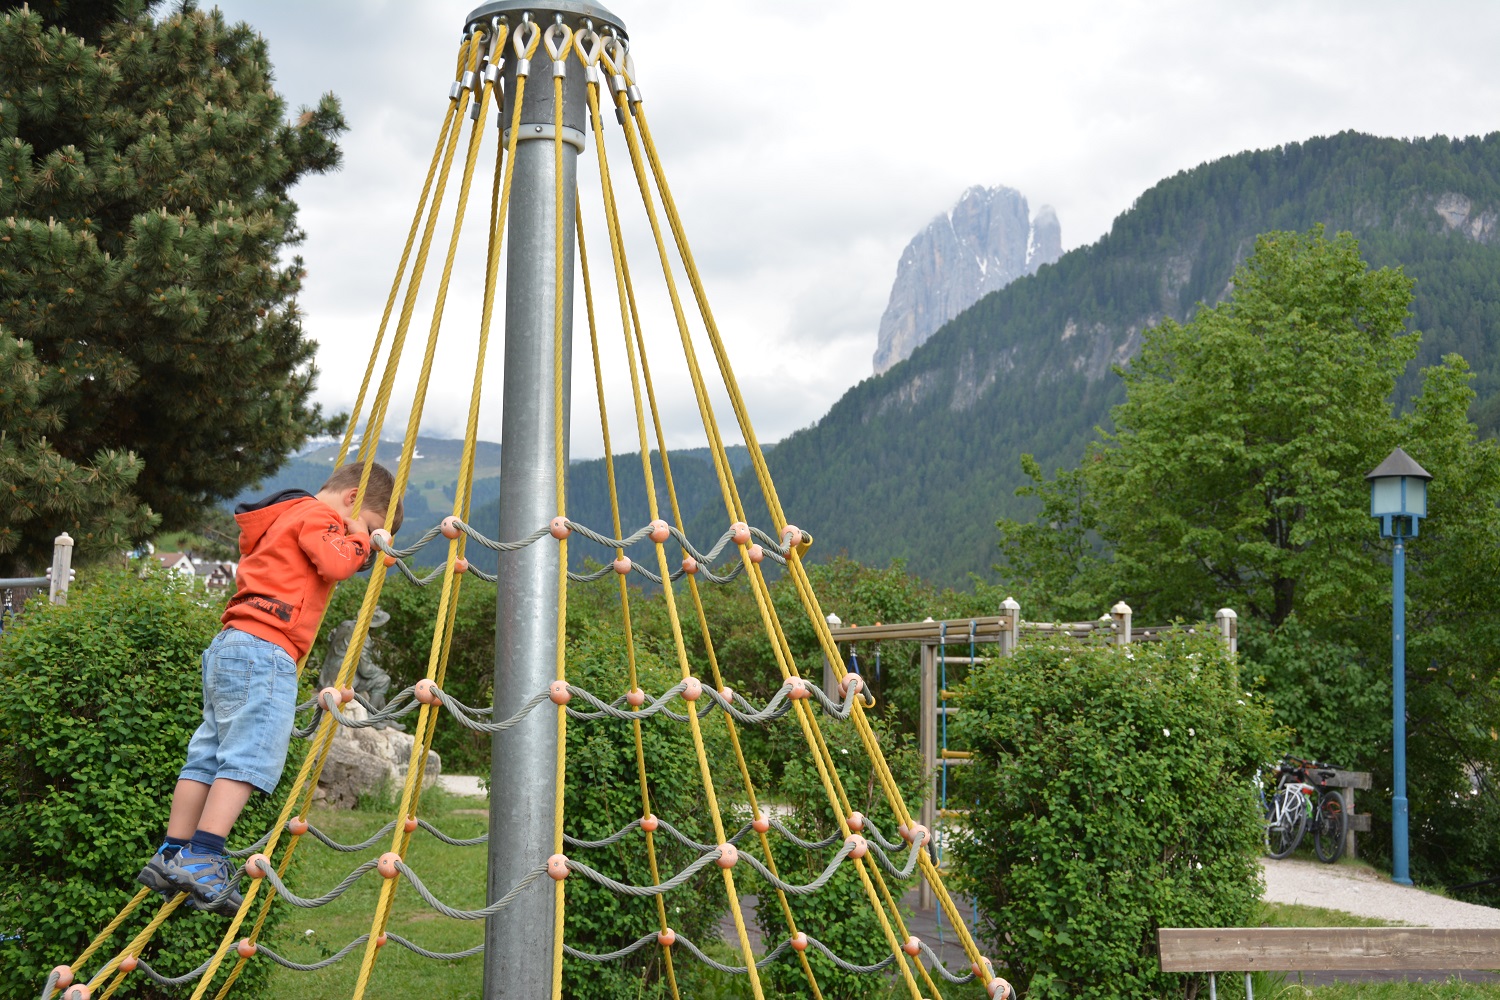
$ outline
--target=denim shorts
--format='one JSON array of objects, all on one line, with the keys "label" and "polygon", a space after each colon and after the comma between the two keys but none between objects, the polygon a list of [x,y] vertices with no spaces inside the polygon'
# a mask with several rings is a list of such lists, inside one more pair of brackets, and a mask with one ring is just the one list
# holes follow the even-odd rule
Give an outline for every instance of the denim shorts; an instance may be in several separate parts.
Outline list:
[{"label": "denim shorts", "polygon": [[245,782],[268,794],[274,791],[284,769],[295,713],[298,683],[296,663],[286,650],[274,643],[231,627],[220,631],[202,655],[203,720],[189,742],[186,762],[178,777],[211,785],[219,777]]}]

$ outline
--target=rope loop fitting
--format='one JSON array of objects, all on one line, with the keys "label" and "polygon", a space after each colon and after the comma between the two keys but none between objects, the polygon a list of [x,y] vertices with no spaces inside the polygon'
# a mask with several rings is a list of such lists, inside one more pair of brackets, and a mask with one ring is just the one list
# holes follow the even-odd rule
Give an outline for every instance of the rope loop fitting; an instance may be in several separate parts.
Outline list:
[{"label": "rope loop fitting", "polygon": [[573,33],[573,47],[580,60],[584,64],[586,83],[597,86],[600,82],[600,75],[597,65],[602,53],[603,38],[590,25]]},{"label": "rope loop fitting", "polygon": [[559,78],[566,77],[566,65],[565,58],[571,47],[573,36],[572,30],[563,23],[559,22],[550,26],[543,34],[543,44],[553,64],[553,76]]},{"label": "rope loop fitting", "polygon": [[535,22],[529,20],[529,13],[528,18],[517,30],[512,37],[513,43],[513,50],[516,56],[516,73],[517,77],[529,76],[530,60],[541,38],[541,30]]},{"label": "rope loop fitting", "polygon": [[503,71],[504,61],[504,45],[509,33],[509,28],[505,18],[497,15],[491,21],[491,29],[490,48],[485,58],[484,79],[491,84],[497,84]]}]

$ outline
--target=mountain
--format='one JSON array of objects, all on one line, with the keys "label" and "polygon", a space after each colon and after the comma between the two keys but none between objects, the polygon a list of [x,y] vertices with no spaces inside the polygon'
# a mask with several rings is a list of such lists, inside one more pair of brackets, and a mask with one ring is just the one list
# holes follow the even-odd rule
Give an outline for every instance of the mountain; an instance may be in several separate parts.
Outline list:
[{"label": "mountain", "polygon": [[881,319],[873,365],[877,375],[905,358],[943,325],[983,296],[1055,260],[1061,255],[1061,232],[1055,210],[1044,205],[1032,220],[1026,197],[1012,188],[975,186],[966,190],[952,210],[935,218],[910,242],[902,253],[887,307]]},{"label": "mountain", "polygon": [[[1355,233],[1371,266],[1400,265],[1416,282],[1411,326],[1424,332],[1420,357],[1398,386],[1397,401],[1407,401],[1419,385],[1418,368],[1456,351],[1475,369],[1476,419],[1487,434],[1500,427],[1500,132],[1482,138],[1397,140],[1350,132],[1217,159],[1162,181],[1141,195],[1102,238],[986,296],[944,326],[906,360],[850,389],[817,424],[788,436],[768,457],[787,517],[815,535],[814,559],[843,552],[870,564],[905,557],[911,570],[939,583],[962,584],[969,573],[987,574],[996,557],[996,517],[1030,515],[1030,506],[1015,497],[1021,453],[1033,453],[1047,470],[1075,463],[1123,393],[1112,366],[1127,364],[1139,346],[1142,330],[1166,316],[1185,320],[1199,302],[1217,302],[1258,234],[1272,230],[1305,230],[1316,224]],[[742,491],[760,506],[751,519],[767,523],[753,475],[740,475]]]}]

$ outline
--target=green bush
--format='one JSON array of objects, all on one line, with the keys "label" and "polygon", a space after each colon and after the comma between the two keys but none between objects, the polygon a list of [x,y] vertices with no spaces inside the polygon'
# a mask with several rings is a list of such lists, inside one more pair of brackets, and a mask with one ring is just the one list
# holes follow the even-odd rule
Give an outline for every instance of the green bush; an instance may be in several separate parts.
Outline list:
[{"label": "green bush", "polygon": [[[127,574],[90,574],[62,607],[33,602],[22,619],[0,639],[0,829],[0,965],[0,997],[33,998],[53,965],[71,962],[138,889],[133,878],[160,841],[187,741],[201,719],[200,655],[218,629],[219,605],[160,574],[143,580]],[[227,918],[178,910],[158,931],[142,955],[165,975],[181,975],[206,959],[228,925]],[[281,800],[256,796],[237,825],[235,844],[247,843],[270,827]],[[92,973],[147,922],[158,908],[147,900],[90,963]],[[270,963],[251,962],[236,989],[251,997],[265,981]],[[135,997],[177,996],[136,973],[124,995]],[[287,772],[299,767],[302,742],[294,741]],[[273,909],[269,930],[287,908]]]},{"label": "green bush", "polygon": [[[846,863],[820,891],[809,895],[787,897],[799,930],[825,943],[844,960],[864,965],[877,963],[891,954],[876,912],[852,863]],[[819,840],[838,831],[838,823],[800,727],[790,717],[773,725],[772,744],[785,763],[779,782],[769,792],[778,805],[791,808],[783,822],[805,840]],[[853,725],[820,718],[820,726],[853,807],[872,819],[887,839],[896,840],[897,821],[887,806]],[[822,995],[829,1000],[844,1000],[887,995],[889,983],[884,975],[856,974],[842,971],[811,948],[807,953]],[[921,761],[911,736],[899,737],[877,721],[882,747],[909,807],[915,814],[920,802]],[[792,883],[808,883],[820,874],[839,845],[808,852],[774,832],[770,838],[781,878]],[[742,892],[758,891],[757,919],[768,950],[789,936],[785,918],[773,889],[756,879],[742,882]],[[808,983],[799,963],[790,957],[762,970],[762,981],[790,996],[808,996]],[[901,881],[884,872],[891,894],[900,900],[916,879]],[[741,843],[759,855],[759,844],[753,837]],[[891,852],[891,860],[900,865],[905,861],[905,852]]]},{"label": "green bush", "polygon": [[[571,837],[600,841],[642,815],[632,724],[606,717],[596,720],[569,720],[567,734],[566,828]],[[641,725],[654,813],[700,843],[715,843],[689,725],[658,715]],[[599,953],[617,949],[660,927],[655,899],[622,897],[581,877],[568,879],[564,939],[584,952]],[[568,681],[610,701],[629,689],[623,629],[612,621],[571,619]],[[664,988],[662,950],[650,945],[619,962],[596,964],[569,959],[565,975],[566,995],[575,997],[652,996]],[[709,865],[688,884],[665,896],[669,925],[703,946],[717,937],[717,921],[727,906],[720,869]],[[571,855],[620,881],[638,885],[652,884],[643,834],[636,830],[612,847],[571,850]],[[680,679],[676,664],[637,644],[638,681],[647,692],[660,693]],[[663,880],[686,867],[698,854],[659,832],[654,839],[659,870]],[[734,772],[722,755],[723,723],[707,718],[702,725],[714,772],[726,778]],[[697,962],[679,949],[674,968],[681,985],[697,973]],[[719,808],[728,811],[732,796],[719,779]],[[673,707],[680,711],[688,704],[678,699]]]},{"label": "green bush", "polygon": [[1070,642],[1023,644],[1015,657],[977,669],[958,693],[953,742],[975,753],[975,763],[961,772],[961,797],[974,801],[969,834],[954,847],[959,889],[974,895],[998,965],[1029,997],[1158,997],[1192,995],[1188,977],[1160,973],[1155,934],[1161,926],[1236,926],[1248,920],[1260,891],[1257,857],[1263,838],[1251,776],[1279,743],[1266,708],[1245,693],[1236,661],[1211,637],[1174,634],[1161,642],[1121,648]]}]

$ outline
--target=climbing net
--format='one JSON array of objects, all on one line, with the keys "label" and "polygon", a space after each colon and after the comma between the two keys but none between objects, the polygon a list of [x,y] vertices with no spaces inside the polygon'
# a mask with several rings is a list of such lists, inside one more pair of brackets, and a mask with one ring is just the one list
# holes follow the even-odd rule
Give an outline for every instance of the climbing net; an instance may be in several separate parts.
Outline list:
[{"label": "climbing net", "polygon": [[[504,17],[471,26],[461,43],[442,125],[336,464],[347,461],[357,424],[370,406],[356,458],[368,462],[355,509],[362,501],[456,164],[462,161],[452,223],[397,469],[394,496],[405,492],[488,115],[511,109],[507,140],[496,145],[477,351],[459,480],[451,514],[403,549],[381,530],[373,534],[379,551],[337,679],[300,708],[297,734],[310,744],[273,828],[244,850],[243,901],[207,962],[171,977],[141,958],[154,934],[187,900],[179,893],[90,974],[88,970],[126,920],[154,895],[140,889],[72,964],[54,969],[41,994],[76,1000],[112,996],[136,972],[164,985],[193,985],[192,999],[227,996],[248,962],[261,958],[294,970],[315,970],[361,954],[353,997],[364,997],[380,951],[391,943],[431,959],[458,960],[483,951],[433,952],[387,929],[398,887],[404,882],[435,912],[460,922],[487,919],[542,883],[554,893],[552,997],[562,996],[563,958],[609,963],[646,948],[660,948],[667,982],[675,998],[674,951],[746,979],[753,997],[763,997],[759,970],[792,955],[815,998],[822,995],[808,952],[820,953],[845,971],[895,976],[913,999],[942,996],[937,981],[983,983],[992,997],[1012,996],[973,940],[929,850],[930,834],[909,812],[872,728],[862,678],[845,670],[802,561],[812,536],[788,523],[750,421],[662,167],[625,38],[587,22],[540,25],[526,15],[513,27]],[[556,517],[520,539],[493,541],[469,523],[481,391],[526,87],[552,85],[556,249],[553,419]],[[443,902],[405,861],[418,830],[454,846],[478,846],[488,838],[454,839],[419,815],[428,754],[440,718],[477,732],[503,734],[535,712],[557,713],[556,804],[551,856],[537,858],[523,877],[481,909],[460,909]],[[504,553],[539,544],[559,546],[556,679],[507,718],[464,704],[444,689],[460,589],[468,575],[494,580],[470,566],[464,554],[471,543]],[[645,212],[730,526],[706,552],[689,542],[673,477],[612,179],[605,125],[611,120],[614,144],[623,143]],[[585,77],[604,226],[609,248],[649,522],[624,534],[600,354],[604,325],[595,312],[580,197],[572,219],[565,214],[563,88],[569,73]],[[307,818],[335,733],[413,715],[414,740],[396,817],[361,843],[341,844]],[[575,229],[611,501],[611,531],[593,530],[568,518],[565,491],[563,238]],[[633,727],[640,800],[640,816],[603,840],[579,841],[564,831],[567,722],[604,719]],[[390,570],[441,589],[425,677],[364,718],[346,708],[357,696],[349,685]],[[838,829],[820,840],[803,839],[761,807],[737,730],[791,716],[799,727]],[[624,693],[609,698],[568,683],[565,635],[568,584],[616,574],[626,635]],[[741,577],[746,579],[783,683],[759,706],[725,685],[699,586]],[[373,872],[381,885],[369,931],[316,964],[291,962],[258,941],[273,905],[320,908]],[[890,953],[877,964],[856,965],[798,926],[788,897],[816,892],[845,866],[852,865]],[[643,722],[659,716],[690,729],[712,842],[698,842],[652,811],[653,785],[641,735]],[[617,951],[593,955],[566,944],[562,932],[567,884],[577,876],[621,895],[654,900],[657,925]],[[716,962],[668,923],[665,895],[715,867],[722,877],[743,965]],[[631,629],[631,573],[660,586],[681,680],[655,695],[641,689]],[[928,883],[960,940],[971,969],[955,975],[906,926],[888,881],[917,875]],[[751,527],[724,445],[697,342],[705,337],[772,519],[772,531]],[[853,727],[897,828],[892,837],[852,807],[819,718]],[[836,692],[802,679],[763,570],[766,559],[781,565],[837,679]],[[386,842],[390,850],[353,868],[335,887],[316,897],[299,896],[284,880],[294,852],[309,837],[334,851],[356,853]],[[751,820],[729,832],[702,735],[712,715],[725,726]],[[739,906],[737,883],[749,868],[775,892],[787,931],[778,944],[757,956]],[[642,837],[652,883],[623,883],[566,853],[605,846]],[[803,885],[782,879],[772,852],[773,834],[809,852],[835,851],[817,876]],[[569,573],[567,547],[575,536],[614,551],[614,561],[592,573]],[[684,636],[684,595],[703,637],[709,677],[696,676]],[[656,844],[665,836],[696,856],[673,875],[659,872]],[[442,568],[420,577],[406,560],[441,537],[448,548]],[[703,329],[695,335],[673,268],[685,275]],[[629,560],[625,548],[649,539],[656,568]],[[532,74],[539,49],[550,63],[550,74]],[[674,539],[685,555],[670,566],[666,544]],[[654,449],[662,466],[659,484],[650,459]]]}]

